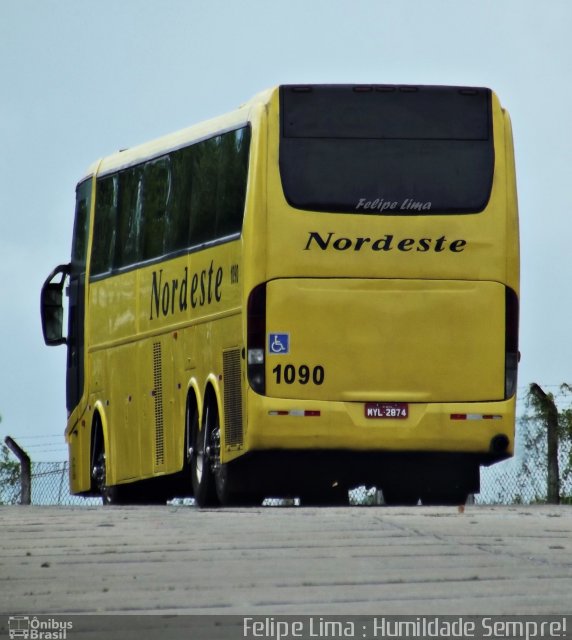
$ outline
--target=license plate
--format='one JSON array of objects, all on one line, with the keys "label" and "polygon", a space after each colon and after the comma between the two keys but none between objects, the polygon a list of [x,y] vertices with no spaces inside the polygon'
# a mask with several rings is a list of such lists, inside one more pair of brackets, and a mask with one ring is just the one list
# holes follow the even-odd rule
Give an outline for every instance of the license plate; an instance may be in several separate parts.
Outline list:
[{"label": "license plate", "polygon": [[365,417],[371,419],[406,419],[408,416],[408,403],[388,403],[383,402],[379,403],[365,403]]}]

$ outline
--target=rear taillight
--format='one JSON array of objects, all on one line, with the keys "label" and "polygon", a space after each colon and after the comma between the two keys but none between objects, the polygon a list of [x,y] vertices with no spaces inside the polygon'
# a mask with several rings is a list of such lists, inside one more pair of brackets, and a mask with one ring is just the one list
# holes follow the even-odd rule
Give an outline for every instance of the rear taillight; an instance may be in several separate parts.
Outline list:
[{"label": "rear taillight", "polygon": [[510,398],[516,393],[517,383],[517,373],[519,358],[518,343],[519,321],[519,302],[518,297],[515,291],[507,287],[506,289],[505,342],[505,398]]},{"label": "rear taillight", "polygon": [[266,325],[266,284],[264,283],[254,288],[251,292],[248,300],[247,317],[247,372],[249,384],[254,391],[260,394],[265,394],[265,347]]}]

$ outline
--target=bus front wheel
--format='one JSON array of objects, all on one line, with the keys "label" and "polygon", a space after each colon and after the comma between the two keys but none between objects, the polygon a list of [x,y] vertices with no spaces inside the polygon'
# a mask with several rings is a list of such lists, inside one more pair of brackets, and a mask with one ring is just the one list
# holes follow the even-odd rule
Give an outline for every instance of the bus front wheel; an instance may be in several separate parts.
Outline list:
[{"label": "bus front wheel", "polygon": [[121,488],[117,486],[111,486],[107,484],[106,475],[106,460],[105,451],[102,447],[96,456],[94,465],[92,471],[92,477],[98,492],[101,496],[103,505],[108,505],[127,504],[127,502],[122,499],[121,493]]}]

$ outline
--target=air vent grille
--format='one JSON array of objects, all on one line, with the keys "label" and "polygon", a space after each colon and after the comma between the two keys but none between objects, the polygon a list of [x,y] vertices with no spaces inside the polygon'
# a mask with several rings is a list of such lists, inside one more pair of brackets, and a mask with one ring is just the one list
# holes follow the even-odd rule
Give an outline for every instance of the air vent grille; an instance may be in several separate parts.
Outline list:
[{"label": "air vent grille", "polygon": [[153,370],[154,390],[153,394],[154,400],[155,426],[155,465],[158,467],[164,465],[164,426],[163,403],[162,359],[161,343],[157,342],[153,344]]},{"label": "air vent grille", "polygon": [[241,356],[239,348],[223,352],[224,405],[225,423],[225,441],[227,448],[241,448],[243,443],[243,423],[242,400],[241,367]]}]

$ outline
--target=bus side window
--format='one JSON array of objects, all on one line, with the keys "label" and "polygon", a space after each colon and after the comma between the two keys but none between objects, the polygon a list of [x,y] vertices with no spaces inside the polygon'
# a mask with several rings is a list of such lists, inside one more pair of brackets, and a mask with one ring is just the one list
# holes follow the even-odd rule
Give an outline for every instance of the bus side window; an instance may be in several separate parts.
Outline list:
[{"label": "bus side window", "polygon": [[190,246],[196,246],[209,241],[215,239],[216,219],[216,204],[218,169],[218,165],[221,135],[193,145],[192,180],[190,237]]},{"label": "bus side window", "polygon": [[117,225],[118,181],[118,175],[111,175],[97,180],[94,227],[90,270],[92,275],[100,275],[112,271]]},{"label": "bus side window", "polygon": [[170,254],[189,247],[189,232],[191,212],[192,169],[193,146],[174,151],[170,156],[171,172],[171,196],[165,224],[165,252]]},{"label": "bus side window", "polygon": [[119,174],[119,227],[118,242],[116,247],[115,266],[119,268],[135,264],[141,259],[140,242],[142,219],[142,167],[139,165],[123,171]]},{"label": "bus side window", "polygon": [[143,175],[142,196],[141,206],[142,210],[142,226],[141,259],[147,260],[162,256],[165,252],[165,236],[167,215],[171,190],[171,178],[169,156],[146,162]]},{"label": "bus side window", "polygon": [[221,150],[219,160],[219,168],[217,190],[217,222],[216,237],[221,238],[241,231],[243,218],[248,168],[248,154],[250,138],[250,130],[246,127],[221,136]]}]

